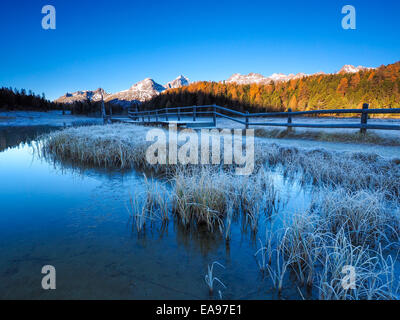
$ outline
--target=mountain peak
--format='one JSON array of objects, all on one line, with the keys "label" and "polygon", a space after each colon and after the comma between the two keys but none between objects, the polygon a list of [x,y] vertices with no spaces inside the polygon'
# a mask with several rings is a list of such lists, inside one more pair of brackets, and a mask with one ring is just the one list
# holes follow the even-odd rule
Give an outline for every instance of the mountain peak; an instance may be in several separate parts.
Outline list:
[{"label": "mountain peak", "polygon": [[165,86],[166,89],[180,88],[180,87],[189,85],[190,82],[188,78],[187,78],[182,75],[181,75],[176,78],[176,79],[172,81],[167,83]]},{"label": "mountain peak", "polygon": [[[271,82],[271,81],[276,82],[284,82],[292,80],[300,79],[304,77],[311,76],[304,73],[290,74],[286,75],[282,73],[274,73],[270,76],[266,77],[258,73],[250,73],[247,75],[243,75],[239,73],[235,73],[225,82],[230,83],[234,83],[242,85],[250,84],[254,83],[261,84],[267,84]],[[337,74],[354,73],[361,71],[374,69],[361,66],[356,67],[352,65],[344,65]],[[323,72],[319,72],[311,75],[322,75],[327,74]]]},{"label": "mountain peak", "polygon": [[352,65],[345,65],[336,73],[339,74],[352,73],[356,73],[360,71],[369,70],[373,68],[369,68],[361,66],[356,67]]},{"label": "mountain peak", "polygon": [[108,94],[104,89],[100,88],[99,88],[95,90],[90,90],[78,91],[71,93],[67,93],[59,98],[55,100],[55,102],[62,103],[73,103],[79,101],[94,101],[92,102],[100,101],[103,95],[104,98],[108,96]]},{"label": "mountain peak", "polygon": [[288,81],[294,79],[298,79],[307,76],[307,75],[303,73],[293,74],[286,75],[282,73],[273,73],[270,77],[266,77],[261,74],[257,73],[250,73],[247,75],[241,75],[240,73],[236,73],[231,76],[227,81],[228,83],[247,84],[257,83],[258,84],[268,84],[272,81],[277,82]]},{"label": "mountain peak", "polygon": [[246,75],[243,75],[239,73],[235,73],[227,80],[228,84],[229,82],[233,82],[239,84],[240,84],[261,83],[265,81],[266,78],[262,75],[258,73],[250,73]]},{"label": "mountain peak", "polygon": [[151,78],[146,78],[132,85],[129,89],[118,92],[109,95],[104,89],[100,88],[93,91],[79,91],[72,93],[67,93],[63,96],[55,100],[55,102],[64,103],[68,103],[81,102],[89,100],[94,102],[101,101],[102,97],[107,102],[118,104],[125,107],[130,105],[134,102],[144,102],[156,96],[167,89],[172,88],[178,88],[184,86],[189,85],[189,79],[181,75],[174,80],[170,82],[165,86],[160,85]]},{"label": "mountain peak", "polygon": [[132,86],[129,90],[155,90],[160,92],[165,90],[165,88],[161,85],[157,83],[152,79],[151,78],[147,78],[145,79],[140,81],[133,85]]}]

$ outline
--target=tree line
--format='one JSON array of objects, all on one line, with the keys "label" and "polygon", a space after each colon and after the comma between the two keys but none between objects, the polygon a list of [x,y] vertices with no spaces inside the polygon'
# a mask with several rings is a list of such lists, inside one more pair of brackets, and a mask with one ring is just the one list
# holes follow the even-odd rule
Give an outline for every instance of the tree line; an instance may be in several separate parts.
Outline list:
[{"label": "tree line", "polygon": [[41,95],[35,95],[30,89],[27,93],[25,89],[20,90],[16,89],[2,87],[0,90],[0,109],[7,110],[35,110],[40,111],[59,110],[63,108],[61,104],[58,104],[47,100],[44,93]]},{"label": "tree line", "polygon": [[218,82],[197,82],[185,87],[168,90],[141,105],[143,110],[167,107],[216,104],[241,111],[258,112],[275,112],[286,111],[290,108],[294,111],[303,111],[323,109],[333,109],[360,108],[363,103],[368,103],[374,108],[400,108],[400,62],[374,69],[366,70],[355,73],[335,74],[320,74],[292,80],[285,82],[272,82],[265,84],[239,85],[234,83]]},{"label": "tree line", "polygon": [[[101,114],[101,102],[93,102],[89,100],[85,101],[79,101],[69,104],[57,103],[47,100],[44,93],[41,95],[36,95],[30,89],[27,93],[25,89],[20,90],[16,89],[2,87],[4,88],[0,88],[0,110],[5,110],[9,111],[14,110],[42,111],[46,112],[52,110],[62,110],[71,114],[82,115],[88,115]],[[124,110],[121,106],[105,103],[105,107],[107,114],[114,113],[120,113]]]}]

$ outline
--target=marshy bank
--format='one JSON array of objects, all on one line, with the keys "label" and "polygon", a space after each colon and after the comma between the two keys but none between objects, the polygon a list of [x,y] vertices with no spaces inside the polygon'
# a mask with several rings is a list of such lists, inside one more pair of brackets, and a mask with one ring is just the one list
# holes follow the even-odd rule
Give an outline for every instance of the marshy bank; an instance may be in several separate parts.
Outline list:
[{"label": "marshy bank", "polygon": [[396,137],[381,135],[374,132],[368,132],[364,134],[357,132],[333,132],[313,130],[289,130],[275,129],[269,130],[259,128],[255,130],[255,135],[259,137],[282,139],[304,139],[316,141],[329,142],[357,143],[364,144],[391,146],[400,146],[400,140]]},{"label": "marshy bank", "polygon": [[[199,232],[206,239],[216,237],[225,243],[226,250],[235,252],[238,237],[248,233],[250,242],[261,244],[254,251],[254,268],[259,268],[261,285],[269,291],[274,288],[276,297],[334,299],[393,299],[398,297],[398,283],[399,277],[397,255],[399,240],[400,162],[395,159],[385,159],[374,154],[332,152],[322,149],[309,150],[282,146],[257,139],[255,146],[255,170],[251,176],[243,177],[234,174],[231,166],[222,165],[192,166],[181,166],[150,165],[146,160],[146,151],[150,143],[145,141],[147,128],[129,125],[113,125],[68,129],[48,135],[42,142],[41,155],[54,163],[71,162],[108,168],[133,169],[146,172],[148,177],[143,180],[145,188],[126,199],[133,229],[140,235],[145,235],[156,224],[161,231],[171,222],[180,230],[196,238]],[[344,289],[342,285],[343,271],[349,266],[356,268],[356,289]]]}]

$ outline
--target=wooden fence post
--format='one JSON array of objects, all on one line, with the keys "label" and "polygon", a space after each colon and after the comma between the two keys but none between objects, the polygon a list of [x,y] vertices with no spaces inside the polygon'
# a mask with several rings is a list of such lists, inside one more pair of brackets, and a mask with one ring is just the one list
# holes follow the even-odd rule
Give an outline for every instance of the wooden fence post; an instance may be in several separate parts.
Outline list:
[{"label": "wooden fence post", "polygon": [[143,110],[142,115],[142,121],[144,124],[145,120],[145,113]]},{"label": "wooden fence post", "polygon": [[292,110],[290,107],[288,110],[288,122],[287,120],[288,125],[287,129],[288,131],[292,131],[292,127],[290,126],[292,123],[292,116],[291,114]]},{"label": "wooden fence post", "polygon": [[148,111],[148,122],[152,121],[151,120],[150,111]]},{"label": "wooden fence post", "polygon": [[[361,115],[361,126],[365,125],[366,127],[368,118],[368,113],[366,112],[364,112],[364,110],[368,110],[370,104],[364,103],[362,108],[363,110],[362,114]],[[367,129],[362,127],[360,130],[361,135],[362,134],[366,134]]]},{"label": "wooden fence post", "polygon": [[216,105],[214,105],[213,108],[213,124],[215,128],[216,126]]},{"label": "wooden fence post", "polygon": [[182,120],[181,119],[181,115],[180,114],[181,109],[182,108],[178,107],[178,121]]},{"label": "wooden fence post", "polygon": [[193,121],[196,121],[196,106],[193,106]]},{"label": "wooden fence post", "polygon": [[168,107],[166,107],[165,110],[165,120],[168,121]]},{"label": "wooden fence post", "polygon": [[246,115],[245,122],[246,124],[245,125],[247,130],[249,127],[249,113],[250,112],[246,111]]},{"label": "wooden fence post", "polygon": [[156,122],[158,122],[158,110],[156,110],[155,113]]},{"label": "wooden fence post", "polygon": [[104,102],[103,95],[101,95],[101,110],[103,121],[104,122],[105,122],[106,114]]}]

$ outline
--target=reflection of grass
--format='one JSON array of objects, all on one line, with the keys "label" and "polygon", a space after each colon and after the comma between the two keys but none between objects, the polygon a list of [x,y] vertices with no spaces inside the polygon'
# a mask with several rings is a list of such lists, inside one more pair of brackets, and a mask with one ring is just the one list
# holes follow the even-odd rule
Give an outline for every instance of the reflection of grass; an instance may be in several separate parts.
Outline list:
[{"label": "reflection of grass", "polygon": [[0,122],[11,121],[9,120],[14,120],[17,118],[13,117],[0,116]]},{"label": "reflection of grass", "polygon": [[392,146],[400,146],[400,142],[399,139],[392,138],[388,137],[384,137],[372,132],[368,132],[365,134],[361,134],[360,132],[346,133],[329,132],[321,131],[303,131],[289,130],[275,129],[267,130],[269,129],[256,128],[255,131],[255,136],[269,138],[286,139],[305,139],[321,141],[334,142],[356,143],[373,144]]},{"label": "reflection of grass", "polygon": [[202,226],[206,226],[209,231],[217,231],[225,235],[226,241],[230,240],[230,227],[234,216],[242,215],[246,224],[250,227],[253,233],[257,232],[259,218],[263,214],[270,215],[276,211],[279,201],[278,195],[268,174],[264,173],[244,178],[227,171],[218,170],[214,167],[203,167],[198,169],[194,168],[189,169],[179,168],[169,178],[167,186],[160,182],[145,178],[146,190],[143,194],[137,194],[130,199],[130,211],[139,232],[143,229],[147,221],[161,221],[166,224],[169,219],[169,213],[173,211],[180,224],[188,228]]},{"label": "reflection of grass", "polygon": [[148,222],[161,221],[162,225],[166,225],[169,220],[169,196],[165,187],[161,184],[153,180],[149,181],[146,177],[144,179],[146,187],[144,194],[136,194],[130,197],[128,210],[135,226],[138,232],[143,232]]}]

